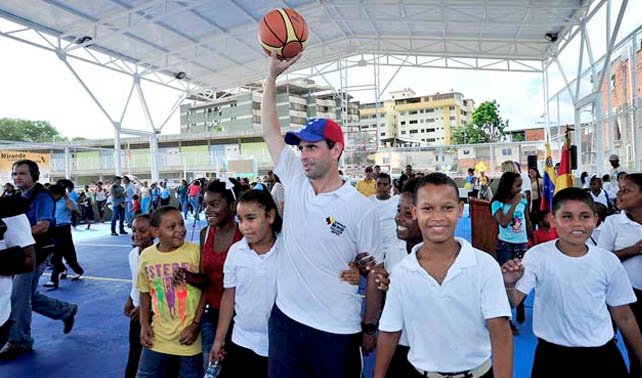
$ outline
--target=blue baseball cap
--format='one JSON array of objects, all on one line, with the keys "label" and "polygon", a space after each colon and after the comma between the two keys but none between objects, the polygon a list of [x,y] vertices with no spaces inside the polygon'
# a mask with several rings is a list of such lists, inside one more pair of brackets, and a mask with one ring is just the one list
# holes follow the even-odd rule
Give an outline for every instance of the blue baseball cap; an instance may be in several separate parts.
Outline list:
[{"label": "blue baseball cap", "polygon": [[298,132],[288,131],[285,136],[285,142],[290,145],[298,145],[301,140],[308,142],[316,142],[328,139],[345,147],[343,133],[340,126],[334,120],[323,118],[313,118],[308,121],[302,130]]}]

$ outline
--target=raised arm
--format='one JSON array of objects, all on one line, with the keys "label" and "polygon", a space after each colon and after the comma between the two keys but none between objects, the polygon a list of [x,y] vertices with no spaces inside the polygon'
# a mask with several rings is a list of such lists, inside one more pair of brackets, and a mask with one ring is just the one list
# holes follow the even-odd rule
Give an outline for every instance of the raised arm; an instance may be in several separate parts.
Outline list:
[{"label": "raised arm", "polygon": [[274,164],[276,165],[280,159],[280,155],[285,145],[284,139],[281,133],[281,126],[278,117],[277,109],[276,82],[277,77],[286,70],[300,58],[300,54],[288,61],[281,61],[277,59],[276,54],[273,52],[269,62],[267,79],[265,80],[264,89],[261,106],[261,118],[263,137],[266,143]]}]

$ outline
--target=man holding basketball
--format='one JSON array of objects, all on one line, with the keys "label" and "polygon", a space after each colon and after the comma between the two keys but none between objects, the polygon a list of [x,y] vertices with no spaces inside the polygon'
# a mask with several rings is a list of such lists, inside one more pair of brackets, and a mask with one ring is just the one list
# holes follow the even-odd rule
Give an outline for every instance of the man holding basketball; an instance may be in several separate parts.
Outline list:
[{"label": "man holding basketball", "polygon": [[[379,314],[381,295],[374,283],[375,274],[369,274],[366,292],[366,307],[363,321],[360,314],[362,301],[356,286],[347,284],[339,279],[340,272],[361,253],[366,253],[379,262],[383,262],[375,206],[339,176],[338,162],[344,147],[343,133],[339,125],[330,119],[310,119],[301,132],[288,132],[284,140],[277,114],[276,97],[276,78],[295,62],[300,55],[289,61],[279,61],[273,52],[264,89],[261,110],[263,136],[276,167],[275,171],[285,186],[285,209],[277,284],[277,296],[269,324],[269,377],[274,378],[336,377],[360,377],[361,369],[360,345],[367,354],[374,348],[376,341],[376,325]],[[300,159],[287,144],[299,146]]]}]

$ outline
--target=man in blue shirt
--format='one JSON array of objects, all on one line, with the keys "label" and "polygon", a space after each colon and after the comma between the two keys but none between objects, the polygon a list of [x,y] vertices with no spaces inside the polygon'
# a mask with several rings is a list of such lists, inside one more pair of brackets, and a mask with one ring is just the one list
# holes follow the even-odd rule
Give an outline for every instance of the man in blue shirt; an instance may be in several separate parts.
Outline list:
[{"label": "man in blue shirt", "polygon": [[19,160],[12,165],[12,175],[15,185],[21,190],[21,195],[29,200],[29,209],[26,215],[30,222],[32,234],[36,242],[36,268],[34,272],[19,274],[14,277],[11,300],[12,306],[10,319],[15,322],[11,329],[8,343],[0,353],[0,359],[11,359],[19,355],[31,352],[34,341],[31,336],[31,324],[32,310],[51,319],[62,320],[64,324],[64,333],[68,334],[72,330],[78,307],[74,304],[64,302],[45,296],[38,291],[39,280],[47,264],[47,257],[53,250],[52,230],[55,224],[54,212],[55,208],[53,198],[39,182],[39,169],[37,164],[30,160]]},{"label": "man in blue shirt", "polygon": [[114,183],[111,188],[110,192],[112,208],[111,231],[111,236],[118,236],[115,229],[117,220],[119,220],[120,224],[120,234],[127,235],[127,233],[124,228],[125,212],[125,206],[126,198],[125,189],[121,185],[121,177],[115,175],[114,179]]},{"label": "man in blue shirt", "polygon": [[167,187],[167,183],[165,182],[161,182],[160,184],[162,189],[161,192],[160,196],[161,202],[161,206],[168,206],[171,198],[171,190]]},{"label": "man in blue shirt", "polygon": [[131,183],[130,179],[127,175],[123,177],[123,182],[126,196],[125,201],[125,219],[128,227],[131,228],[133,217],[134,216],[133,209],[133,197],[136,191],[136,189],[133,183]]}]

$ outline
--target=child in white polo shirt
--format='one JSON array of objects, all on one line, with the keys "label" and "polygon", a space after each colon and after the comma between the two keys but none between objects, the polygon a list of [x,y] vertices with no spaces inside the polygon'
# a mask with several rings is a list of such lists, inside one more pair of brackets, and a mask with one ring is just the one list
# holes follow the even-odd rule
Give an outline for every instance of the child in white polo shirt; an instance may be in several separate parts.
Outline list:
[{"label": "child in white polo shirt", "polygon": [[615,255],[601,248],[586,244],[596,224],[594,203],[589,193],[579,188],[567,188],[557,193],[553,199],[553,213],[549,215],[552,224],[558,232],[560,238],[531,248],[522,261],[515,259],[507,261],[502,268],[507,291],[511,304],[520,303],[531,290],[535,289],[533,330],[539,341],[535,353],[531,377],[624,377],[628,375],[625,363],[613,339],[614,333],[611,317],[623,334],[628,346],[639,357],[642,353],[642,337],[634,317],[628,305],[636,299],[623,267]]},{"label": "child in white polo shirt", "polygon": [[[243,235],[242,239],[231,246],[224,265],[224,287],[215,339],[208,359],[216,363],[225,357],[225,363],[221,372],[229,377],[267,377],[268,357],[268,321],[276,296],[276,282],[278,243],[277,237],[282,227],[282,221],[275,203],[267,191],[251,190],[242,194],[237,203],[237,213],[239,229]],[[230,345],[224,345],[233,317],[234,321]]]},{"label": "child in white polo shirt", "polygon": [[385,306],[380,320],[375,371],[375,378],[385,377],[402,331],[407,335],[410,348],[408,370],[402,377],[444,376],[478,378],[507,378],[512,377],[512,364],[513,342],[508,320],[511,315],[509,304],[504,291],[500,267],[491,255],[473,248],[466,240],[454,237],[458,219],[463,213],[463,203],[459,200],[458,188],[452,179],[442,173],[431,173],[419,182],[415,191],[413,212],[421,230],[423,242],[414,247],[412,253],[393,268]]},{"label": "child in white polo shirt", "polygon": [[[642,174],[638,173],[628,175],[621,181],[617,199],[618,206],[622,211],[618,214],[607,217],[602,226],[597,241],[597,245],[616,254],[621,261],[627,273],[635,294],[638,300],[630,305],[639,326],[642,322],[642,197]],[[629,358],[631,369],[631,376],[640,376],[639,363],[635,354],[629,351]]]}]

